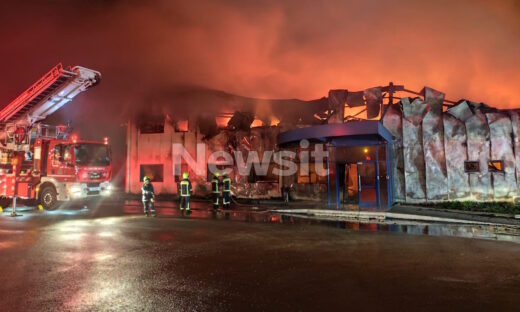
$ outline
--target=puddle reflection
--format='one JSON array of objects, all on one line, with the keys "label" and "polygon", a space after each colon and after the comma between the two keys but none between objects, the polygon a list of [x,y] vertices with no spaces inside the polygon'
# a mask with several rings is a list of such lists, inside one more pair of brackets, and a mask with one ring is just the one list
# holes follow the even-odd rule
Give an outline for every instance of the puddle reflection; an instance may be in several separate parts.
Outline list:
[{"label": "puddle reflection", "polygon": [[[209,210],[193,210],[189,218],[198,219],[204,219],[225,220],[243,222],[250,222],[271,223],[291,225],[314,225],[331,227],[352,231],[375,232],[401,233],[415,235],[446,236],[472,238],[506,241],[520,243],[520,229],[512,227],[489,225],[476,225],[446,224],[440,223],[428,224],[416,222],[407,222],[391,220],[380,221],[372,220],[363,221],[323,220],[318,220],[298,215],[290,215],[274,213],[267,211],[220,211],[216,212]],[[162,216],[177,216],[182,217],[180,212],[176,213],[174,208],[162,208],[172,210]],[[161,209],[158,214],[161,215]]]}]

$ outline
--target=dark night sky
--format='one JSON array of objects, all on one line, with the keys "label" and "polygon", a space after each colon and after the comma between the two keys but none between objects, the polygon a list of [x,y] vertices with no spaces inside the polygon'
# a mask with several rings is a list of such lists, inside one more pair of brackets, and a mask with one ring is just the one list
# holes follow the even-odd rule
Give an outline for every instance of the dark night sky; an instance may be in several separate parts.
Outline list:
[{"label": "dark night sky", "polygon": [[[0,56],[2,72],[0,83],[0,106],[7,103],[58,62],[68,65],[80,65],[98,70],[103,74],[103,81],[99,86],[82,95],[57,114],[53,119],[72,119],[76,128],[94,138],[108,135],[115,137],[123,132],[119,126],[126,118],[129,108],[176,102],[171,99],[172,90],[194,85],[252,97],[312,99],[322,97],[332,88],[362,89],[395,81],[417,91],[425,85],[444,91],[449,99],[467,98],[500,107],[520,107],[520,0],[491,1],[471,0],[449,1],[420,1],[410,0],[384,1],[324,1],[290,0],[158,1],[76,0],[18,1],[4,0],[0,2]],[[93,127],[92,120],[98,121],[100,125]]]}]

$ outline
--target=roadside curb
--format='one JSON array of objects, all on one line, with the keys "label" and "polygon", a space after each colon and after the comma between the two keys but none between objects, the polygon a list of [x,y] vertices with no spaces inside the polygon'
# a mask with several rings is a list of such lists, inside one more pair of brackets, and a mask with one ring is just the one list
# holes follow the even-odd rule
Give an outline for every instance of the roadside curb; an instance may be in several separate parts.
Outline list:
[{"label": "roadside curb", "polygon": [[472,225],[502,226],[519,228],[520,226],[516,225],[501,223],[477,221],[473,220],[449,218],[429,216],[409,214],[400,213],[384,212],[354,211],[339,211],[319,209],[274,209],[272,212],[284,214],[303,214],[308,216],[323,217],[330,217],[351,219],[358,220],[374,220],[378,221],[391,220],[398,220],[430,222],[443,223],[465,224]]}]

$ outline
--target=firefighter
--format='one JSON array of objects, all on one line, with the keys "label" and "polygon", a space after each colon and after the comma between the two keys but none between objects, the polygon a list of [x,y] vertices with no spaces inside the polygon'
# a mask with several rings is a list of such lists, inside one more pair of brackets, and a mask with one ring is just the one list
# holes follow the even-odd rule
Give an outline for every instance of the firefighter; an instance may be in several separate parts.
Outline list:
[{"label": "firefighter", "polygon": [[230,208],[231,192],[231,184],[232,182],[230,177],[225,173],[224,173],[222,182],[223,188],[223,205],[224,209],[228,209]]},{"label": "firefighter", "polygon": [[187,211],[185,212],[190,212],[190,198],[193,191],[192,192],[192,187],[188,172],[184,172],[183,175],[183,180],[181,180],[180,185],[180,210],[184,212],[185,209]]},{"label": "firefighter", "polygon": [[144,182],[142,188],[142,199],[144,210],[144,215],[149,216],[149,212],[151,213],[154,218],[156,215],[154,205],[154,201],[155,195],[153,186],[151,182],[151,178],[147,176],[144,177]]},{"label": "firefighter", "polygon": [[220,187],[219,175],[218,171],[214,176],[211,182],[212,195],[213,205],[213,209],[216,210],[219,208]]}]

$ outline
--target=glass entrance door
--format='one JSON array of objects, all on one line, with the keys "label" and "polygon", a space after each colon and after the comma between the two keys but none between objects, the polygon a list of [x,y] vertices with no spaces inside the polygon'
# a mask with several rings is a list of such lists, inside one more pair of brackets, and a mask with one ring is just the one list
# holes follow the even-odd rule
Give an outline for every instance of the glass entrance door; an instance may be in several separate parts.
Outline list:
[{"label": "glass entrance door", "polygon": [[361,162],[357,164],[358,183],[358,187],[359,205],[361,207],[369,208],[367,207],[378,209],[378,202],[377,198],[378,188],[376,166],[376,162]]},{"label": "glass entrance door", "polygon": [[384,209],[388,209],[389,207],[389,193],[388,195],[389,189],[389,178],[387,170],[387,165],[385,161],[379,161],[378,163],[379,167],[378,178],[379,187],[380,201],[380,208]]}]

